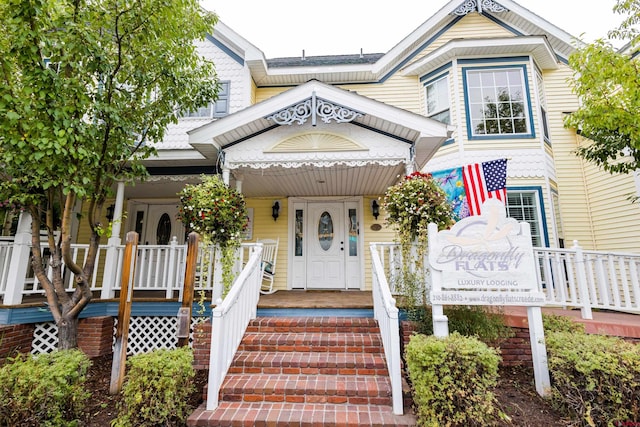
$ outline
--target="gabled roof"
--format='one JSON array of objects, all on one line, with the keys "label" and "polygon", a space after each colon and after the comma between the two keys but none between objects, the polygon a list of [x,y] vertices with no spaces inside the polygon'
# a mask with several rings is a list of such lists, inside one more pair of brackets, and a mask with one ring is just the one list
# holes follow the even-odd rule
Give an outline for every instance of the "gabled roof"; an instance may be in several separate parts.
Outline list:
[{"label": "gabled roof", "polygon": [[[266,60],[263,53],[257,49],[246,49],[245,61],[255,82],[258,87],[277,86],[294,86],[315,79],[331,84],[381,82],[400,69],[410,64],[416,56],[463,17],[467,13],[478,13],[478,8],[484,16],[518,37],[527,36],[535,36],[544,37],[553,57],[564,62],[580,42],[568,33],[545,20],[512,0],[452,0],[385,54],[349,55],[339,55],[333,56],[280,58]],[[228,27],[222,27],[219,30],[223,39]]]},{"label": "gabled roof", "polygon": [[453,128],[435,120],[362,96],[356,93],[313,80],[228,116],[209,123],[193,130],[189,131],[189,143],[207,158],[216,159],[220,151],[226,147],[236,144],[281,126],[271,118],[281,112],[286,115],[291,107],[300,105],[310,99],[318,99],[343,110],[339,113],[355,112],[354,117],[349,119],[349,123],[384,135],[406,143],[409,147],[413,146],[415,150],[415,161],[420,168],[450,135]]}]

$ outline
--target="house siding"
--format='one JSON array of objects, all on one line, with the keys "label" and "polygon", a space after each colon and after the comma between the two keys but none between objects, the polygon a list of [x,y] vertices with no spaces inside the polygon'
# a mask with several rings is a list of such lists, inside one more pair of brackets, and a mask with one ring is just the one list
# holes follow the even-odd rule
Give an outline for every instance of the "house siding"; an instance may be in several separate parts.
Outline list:
[{"label": "house siding", "polygon": [[441,47],[448,42],[455,39],[466,39],[496,37],[507,37],[514,36],[514,34],[478,13],[469,13],[447,30],[418,54],[415,59],[421,58]]},{"label": "house siding", "polygon": [[590,210],[588,196],[585,191],[585,178],[584,163],[574,153],[576,146],[576,135],[574,131],[564,128],[563,119],[566,112],[573,111],[578,108],[577,98],[571,92],[566,80],[571,76],[571,70],[562,64],[558,70],[544,72],[543,77],[547,101],[547,115],[551,139],[560,206],[560,210],[564,226],[564,237],[567,245],[571,245],[573,240],[577,240],[586,248],[593,249],[597,246],[593,232],[593,220]]}]

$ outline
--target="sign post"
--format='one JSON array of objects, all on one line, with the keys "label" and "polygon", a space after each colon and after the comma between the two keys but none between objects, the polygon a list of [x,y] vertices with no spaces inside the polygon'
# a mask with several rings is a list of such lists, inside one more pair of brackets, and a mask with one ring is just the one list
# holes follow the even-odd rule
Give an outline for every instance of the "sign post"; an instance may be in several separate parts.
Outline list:
[{"label": "sign post", "polygon": [[545,302],[545,295],[538,289],[536,267],[529,226],[526,222],[518,223],[515,219],[507,218],[503,204],[495,199],[487,199],[481,209],[482,215],[465,218],[455,224],[451,229],[438,232],[436,224],[429,224],[429,261],[432,271],[432,289],[430,294],[432,305],[434,332],[435,336],[448,336],[447,318],[443,314],[443,305],[523,306],[527,307],[531,346],[537,392],[544,397],[548,392],[550,385],[541,309]]}]

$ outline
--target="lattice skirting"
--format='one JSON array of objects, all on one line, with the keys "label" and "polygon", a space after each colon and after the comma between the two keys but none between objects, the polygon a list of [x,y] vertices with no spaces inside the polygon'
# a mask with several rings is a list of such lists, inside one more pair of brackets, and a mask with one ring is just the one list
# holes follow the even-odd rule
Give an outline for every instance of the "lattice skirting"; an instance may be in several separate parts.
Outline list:
[{"label": "lattice skirting", "polygon": [[[177,330],[177,317],[173,316],[131,316],[127,346],[127,354],[131,355],[145,353],[160,349],[175,349],[177,340],[176,334]],[[54,322],[36,323],[34,330],[31,353],[36,354],[49,353],[55,350],[58,344],[58,329]],[[195,325],[207,319],[206,317],[192,317],[191,324],[191,330],[194,330]],[[190,335],[189,344],[191,347],[193,340],[193,332]],[[117,323],[117,318],[114,324],[113,338],[115,342],[115,327]]]}]

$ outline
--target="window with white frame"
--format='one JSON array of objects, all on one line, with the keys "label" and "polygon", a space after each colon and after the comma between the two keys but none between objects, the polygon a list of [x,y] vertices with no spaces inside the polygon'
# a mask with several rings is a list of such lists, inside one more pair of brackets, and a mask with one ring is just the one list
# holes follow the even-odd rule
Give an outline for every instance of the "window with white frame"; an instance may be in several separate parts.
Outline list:
[{"label": "window with white frame", "polygon": [[543,225],[543,219],[539,199],[540,192],[537,190],[508,190],[507,195],[506,207],[507,211],[507,216],[511,218],[529,223],[532,240],[533,247],[544,247],[546,242],[545,235],[545,231]]},{"label": "window with white frame", "polygon": [[450,115],[449,90],[448,77],[445,75],[425,84],[426,96],[426,107],[427,117],[437,120],[446,124],[451,124]]},{"label": "window with white frame", "polygon": [[228,81],[220,82],[220,87],[218,92],[218,96],[215,102],[212,102],[205,106],[201,107],[194,111],[184,112],[182,117],[187,118],[208,118],[221,117],[227,115],[229,112],[230,84],[229,80]]},{"label": "window with white frame", "polygon": [[529,109],[530,108],[525,64],[506,67],[464,68],[465,93],[469,127],[469,137],[504,136],[523,136],[532,137],[533,133]]}]

